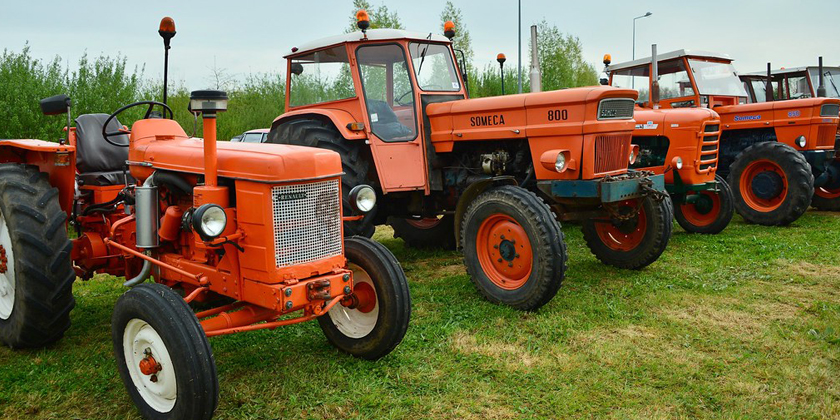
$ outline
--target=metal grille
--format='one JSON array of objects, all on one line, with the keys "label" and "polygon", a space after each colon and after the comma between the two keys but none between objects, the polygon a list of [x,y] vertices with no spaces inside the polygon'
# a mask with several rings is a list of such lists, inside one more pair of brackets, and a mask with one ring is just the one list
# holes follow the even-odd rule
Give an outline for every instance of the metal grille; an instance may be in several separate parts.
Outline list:
[{"label": "metal grille", "polygon": [[835,138],[837,131],[836,127],[832,126],[827,126],[823,125],[818,128],[817,141],[817,147],[833,146],[835,142]]},{"label": "metal grille", "polygon": [[836,104],[826,104],[822,106],[820,115],[823,117],[837,117],[840,113],[840,105]]},{"label": "metal grille", "polygon": [[[718,159],[719,135],[707,135],[702,137],[701,143],[700,160],[698,168],[697,168],[699,172],[705,172],[715,167]],[[707,125],[705,132],[710,132]],[[715,125],[712,127],[720,127]]]},{"label": "metal grille", "polygon": [[629,150],[632,134],[613,134],[609,135],[598,135],[595,139],[595,173],[603,173],[610,172],[627,168],[629,163]]},{"label": "metal grille", "polygon": [[598,109],[598,120],[617,119],[632,119],[634,114],[634,109],[635,103],[632,99],[620,98],[612,98],[608,99],[604,99],[600,101]]},{"label": "metal grille", "polygon": [[272,187],[272,194],[276,263],[277,267],[282,267],[311,262],[341,254],[342,248],[339,180],[329,180],[305,184],[286,185]]}]

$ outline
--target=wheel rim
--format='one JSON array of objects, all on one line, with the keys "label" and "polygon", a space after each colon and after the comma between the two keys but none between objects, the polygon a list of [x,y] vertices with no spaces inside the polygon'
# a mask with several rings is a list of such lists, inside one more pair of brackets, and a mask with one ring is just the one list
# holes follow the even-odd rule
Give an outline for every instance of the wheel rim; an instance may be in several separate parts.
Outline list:
[{"label": "wheel rim", "polygon": [[429,229],[433,228],[437,226],[441,223],[441,218],[433,218],[411,219],[406,219],[406,222],[411,226],[418,229]]},{"label": "wheel rim", "polygon": [[14,308],[15,298],[15,290],[16,286],[14,261],[12,244],[6,220],[2,213],[0,213],[0,319],[4,320],[9,318]]},{"label": "wheel rim", "polygon": [[350,263],[348,268],[353,271],[354,293],[355,304],[350,307],[339,304],[334,306],[328,313],[333,323],[340,332],[348,337],[356,339],[362,338],[371,333],[377,324],[379,311],[379,304],[375,286],[369,274],[358,265]]},{"label": "wheel rim", "polygon": [[132,382],[145,402],[156,411],[163,413],[169,412],[175,405],[177,398],[177,381],[170,355],[163,340],[151,325],[140,319],[134,318],[127,323],[123,336],[123,347],[125,359]]},{"label": "wheel rim", "polygon": [[740,179],[739,183],[741,194],[747,205],[755,210],[763,212],[768,212],[776,209],[783,203],[786,197],[788,189],[788,183],[786,175],[780,166],[774,162],[767,160],[758,160],[750,163],[745,169]]},{"label": "wheel rim", "polygon": [[697,200],[693,203],[681,204],[680,207],[681,212],[686,221],[696,226],[707,226],[713,223],[717,218],[720,212],[721,206],[720,195],[709,191],[703,191],[698,194]]},{"label": "wheel rim", "polygon": [[[594,227],[601,241],[609,248],[616,251],[629,251],[634,249],[643,242],[647,226],[647,220],[645,211],[643,206],[640,206],[637,215],[627,220],[595,221]],[[635,210],[638,204],[637,202],[633,200],[621,202],[618,207],[619,213],[624,213]]]},{"label": "wheel rim", "polygon": [[820,197],[827,199],[831,199],[840,198],[840,188],[832,190],[821,187],[815,189],[815,194]]},{"label": "wheel rim", "polygon": [[483,221],[479,227],[476,243],[476,250],[482,270],[497,287],[507,290],[514,290],[523,286],[529,279],[532,269],[533,254],[529,238],[524,228],[511,217],[503,214],[494,214]]}]

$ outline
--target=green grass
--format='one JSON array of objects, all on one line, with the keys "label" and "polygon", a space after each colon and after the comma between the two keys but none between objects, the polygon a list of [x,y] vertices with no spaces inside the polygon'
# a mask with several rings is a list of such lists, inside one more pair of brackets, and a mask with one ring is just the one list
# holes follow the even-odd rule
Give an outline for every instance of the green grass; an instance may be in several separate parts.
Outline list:
[{"label": "green grass", "polygon": [[[413,302],[412,322],[405,340],[392,354],[377,362],[359,361],[331,349],[315,323],[210,339],[217,361],[221,390],[218,418],[583,418],[838,418],[840,410],[840,215],[810,212],[791,227],[774,228],[746,225],[737,215],[728,229],[718,236],[689,235],[677,227],[668,249],[659,261],[642,271],[619,270],[599,264],[585,247],[578,226],[564,226],[571,256],[566,281],[555,299],[536,313],[525,313],[482,301],[466,275],[458,253],[408,250],[384,228],[376,236],[396,254],[409,277]],[[77,303],[68,335],[52,348],[34,351],[0,350],[0,416],[36,418],[133,418],[138,416],[116,372],[110,337],[110,312],[123,287],[116,280],[104,277],[75,284]]]}]

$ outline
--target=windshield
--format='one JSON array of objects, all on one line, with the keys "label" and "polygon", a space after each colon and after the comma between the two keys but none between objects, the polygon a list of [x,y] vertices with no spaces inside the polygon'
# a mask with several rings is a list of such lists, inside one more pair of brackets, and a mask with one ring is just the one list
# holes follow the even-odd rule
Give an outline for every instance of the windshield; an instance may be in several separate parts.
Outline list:
[{"label": "windshield", "polygon": [[354,97],[355,93],[345,46],[340,46],[318,51],[291,60],[290,75],[289,103],[291,107],[300,106],[332,101]]},{"label": "windshield", "polygon": [[643,104],[649,99],[649,87],[650,83],[649,74],[649,66],[641,66],[628,69],[619,70],[612,73],[612,86],[620,88],[628,88],[638,90],[639,95],[636,103]]},{"label": "windshield", "polygon": [[748,97],[742,83],[736,73],[734,66],[728,63],[713,62],[689,59],[689,63],[695,79],[699,93],[703,95],[711,95]]},{"label": "windshield", "polygon": [[[824,68],[823,70],[825,89],[826,87],[826,96],[832,98],[840,98],[840,69],[836,68]],[[809,71],[812,84],[816,90],[819,85],[819,77],[818,68],[810,68]]]},{"label": "windshield", "polygon": [[446,45],[438,44],[411,42],[409,48],[415,73],[420,89],[427,91],[459,91],[461,86],[452,58],[450,50]]}]

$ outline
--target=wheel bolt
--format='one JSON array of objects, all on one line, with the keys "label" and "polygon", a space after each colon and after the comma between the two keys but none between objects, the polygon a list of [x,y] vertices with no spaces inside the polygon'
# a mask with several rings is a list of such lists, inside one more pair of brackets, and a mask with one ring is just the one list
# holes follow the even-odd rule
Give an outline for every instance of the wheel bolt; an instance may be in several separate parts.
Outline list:
[{"label": "wheel bolt", "polygon": [[153,374],[152,376],[151,374],[150,381],[154,383],[155,381],[156,383],[158,379],[156,374]]},{"label": "wheel bolt", "polygon": [[348,274],[344,274],[343,277],[343,281],[346,282],[350,280],[350,275]]},{"label": "wheel bolt", "polygon": [[520,256],[521,255],[517,254],[516,253],[515,258],[520,258]]},{"label": "wheel bolt", "polygon": [[496,244],[492,247],[494,247],[494,249],[498,249],[499,248],[498,244]]},{"label": "wheel bolt", "polygon": [[513,265],[514,264],[510,263],[509,262],[508,267],[513,267]]},{"label": "wheel bolt", "polygon": [[291,309],[293,306],[293,302],[289,301],[287,301],[285,305],[286,307],[286,309]]},{"label": "wheel bolt", "polygon": [[499,237],[503,240],[506,238],[504,237],[506,236],[502,235]]},{"label": "wheel bolt", "polygon": [[344,294],[350,295],[349,294],[351,293],[351,289],[350,286],[345,286],[343,290],[344,290]]},{"label": "wheel bolt", "polygon": [[287,297],[292,295],[292,289],[290,288],[286,288],[284,292]]},{"label": "wheel bolt", "polygon": [[503,261],[502,257],[501,259],[500,257],[497,261],[500,263]]}]

